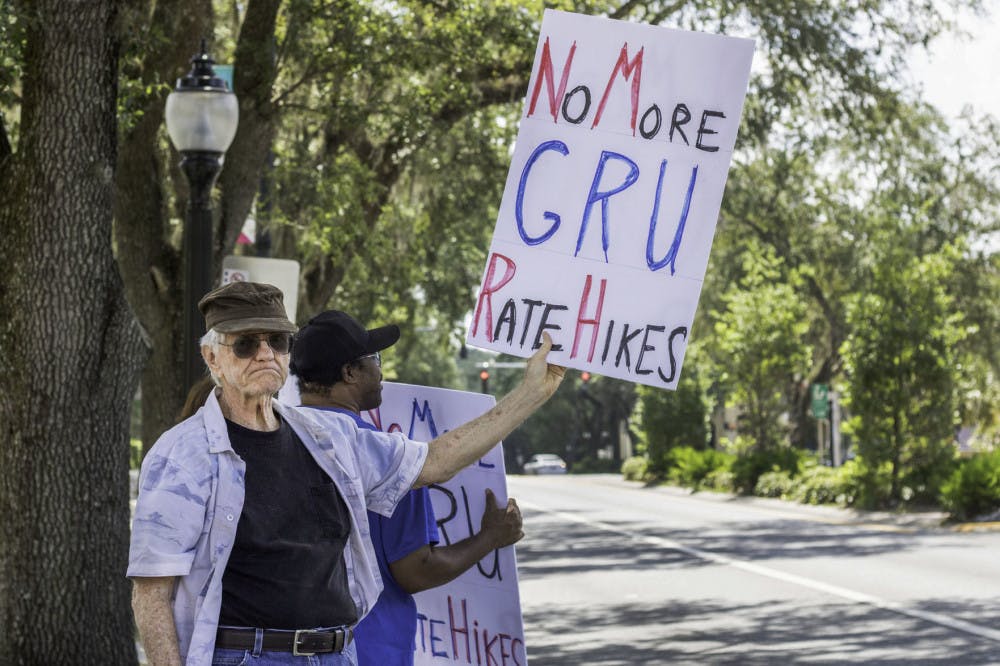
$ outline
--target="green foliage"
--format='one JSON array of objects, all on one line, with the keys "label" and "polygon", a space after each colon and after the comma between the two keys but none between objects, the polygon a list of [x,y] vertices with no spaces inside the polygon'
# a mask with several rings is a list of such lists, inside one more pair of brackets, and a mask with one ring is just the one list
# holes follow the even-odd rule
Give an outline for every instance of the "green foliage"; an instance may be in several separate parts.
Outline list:
[{"label": "green foliage", "polygon": [[129,458],[130,462],[130,469],[136,470],[139,469],[142,461],[142,440],[136,437],[132,437],[130,440],[130,454]]},{"label": "green foliage", "polygon": [[1000,449],[989,452],[980,453],[961,461],[941,488],[941,498],[943,506],[950,512],[953,518],[960,520],[967,520],[986,515],[1000,508]]},{"label": "green foliage", "polygon": [[[967,336],[962,315],[955,311],[947,286],[956,268],[957,250],[949,249],[919,258],[890,246],[884,248],[873,266],[870,290],[856,295],[847,314],[853,332],[843,351],[850,379],[847,392],[852,416],[847,429],[857,438],[859,454],[876,470],[889,465],[889,503],[909,500],[916,493],[922,498],[933,497],[942,467],[953,455],[953,437],[956,429],[959,399],[957,391],[961,367],[956,356],[957,345]],[[916,489],[906,485],[907,481],[917,484]]]},{"label": "green foliage", "polygon": [[649,465],[649,459],[644,456],[632,456],[624,461],[621,466],[621,472],[625,480],[634,481],[646,481],[650,480]]},{"label": "green foliage", "polygon": [[[504,445],[508,460],[508,469],[518,469],[510,463],[519,459],[523,462],[536,453],[555,453],[565,460],[570,471],[576,471],[576,462],[587,454],[581,454],[580,423],[574,381],[564,381],[554,395],[527,421],[505,438]],[[491,391],[499,396],[505,394],[520,380],[521,373],[518,369],[505,372],[495,372],[490,376]]]},{"label": "green foliage", "polygon": [[705,478],[702,485],[704,488],[720,492],[734,492],[735,488],[735,477],[729,466],[724,466],[712,470]]},{"label": "green foliage", "polygon": [[700,366],[700,356],[697,345],[693,344],[687,350],[683,372],[674,391],[645,386],[638,387],[638,400],[637,419],[653,472],[664,476],[669,466],[669,452],[677,447],[685,446],[697,449],[704,449],[708,443],[708,418],[710,405],[701,379],[705,374]]},{"label": "green foliage", "polygon": [[668,464],[667,477],[671,482],[696,489],[702,487],[709,475],[718,470],[728,470],[734,464],[733,455],[712,449],[701,450],[685,446],[672,448],[667,454]]},{"label": "green foliage", "polygon": [[839,468],[835,468],[817,464],[814,459],[805,465],[786,498],[808,504],[830,504],[834,503],[846,506],[853,503],[856,494],[851,482],[852,478],[852,471],[850,467],[843,466]]},{"label": "green foliage", "polygon": [[586,474],[601,474],[616,473],[620,472],[623,464],[611,459],[596,458],[592,456],[588,456],[576,461],[570,471],[571,473]]},{"label": "green foliage", "polygon": [[854,498],[851,504],[859,508],[869,510],[885,507],[890,504],[892,469],[888,461],[880,463],[873,463],[859,456],[848,462],[841,468],[845,477],[845,483],[853,490]]},{"label": "green foliage", "polygon": [[738,285],[731,286],[723,298],[723,310],[717,314],[714,326],[714,348],[720,383],[732,392],[732,400],[745,408],[746,430],[761,451],[777,447],[785,438],[781,415],[791,408],[790,395],[797,383],[796,378],[802,376],[808,369],[811,350],[804,337],[809,327],[804,302],[795,290],[794,279],[787,281],[782,280],[783,263],[770,249],[758,247],[751,249],[744,259],[744,274]]},{"label": "green foliage", "polygon": [[778,498],[809,504],[836,504],[847,506],[854,503],[858,492],[855,465],[849,463],[839,468],[827,467],[810,458],[804,461],[798,473],[784,469],[775,468],[759,476],[753,495]]},{"label": "green foliage", "polygon": [[760,475],[754,488],[753,494],[757,496],[777,498],[785,498],[789,496],[795,485],[795,482],[788,471],[779,469],[774,469]]},{"label": "green foliage", "polygon": [[736,491],[749,494],[753,492],[761,476],[767,472],[783,471],[794,477],[798,474],[806,454],[802,451],[786,447],[763,450],[754,450],[741,455],[736,455],[731,464],[731,470],[734,476],[733,485]]}]

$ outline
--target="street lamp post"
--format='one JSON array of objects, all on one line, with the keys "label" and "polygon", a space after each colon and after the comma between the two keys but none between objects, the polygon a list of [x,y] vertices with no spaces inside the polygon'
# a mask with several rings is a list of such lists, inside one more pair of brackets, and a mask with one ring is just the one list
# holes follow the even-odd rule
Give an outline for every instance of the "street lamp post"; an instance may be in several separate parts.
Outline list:
[{"label": "street lamp post", "polygon": [[213,223],[211,205],[211,191],[222,165],[223,156],[234,138],[238,121],[238,101],[225,81],[216,76],[211,58],[202,39],[200,53],[191,59],[192,69],[187,75],[177,80],[175,90],[168,96],[165,111],[167,129],[173,144],[182,157],[180,165],[186,176],[189,186],[189,198],[183,234],[182,256],[183,268],[183,324],[184,386],[189,389],[204,370],[197,344],[204,332],[204,326],[196,304],[212,287]]}]

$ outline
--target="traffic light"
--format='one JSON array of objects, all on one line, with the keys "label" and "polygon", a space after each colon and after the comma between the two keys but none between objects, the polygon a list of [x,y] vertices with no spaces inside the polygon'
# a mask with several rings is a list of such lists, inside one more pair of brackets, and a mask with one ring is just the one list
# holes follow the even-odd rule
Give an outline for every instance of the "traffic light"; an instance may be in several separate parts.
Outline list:
[{"label": "traffic light", "polygon": [[580,376],[582,382],[585,384],[589,382],[591,378],[591,374],[587,371],[583,371]]},{"label": "traffic light", "polygon": [[480,372],[479,376],[481,380],[481,392],[485,394],[489,393],[489,371],[484,369]]}]

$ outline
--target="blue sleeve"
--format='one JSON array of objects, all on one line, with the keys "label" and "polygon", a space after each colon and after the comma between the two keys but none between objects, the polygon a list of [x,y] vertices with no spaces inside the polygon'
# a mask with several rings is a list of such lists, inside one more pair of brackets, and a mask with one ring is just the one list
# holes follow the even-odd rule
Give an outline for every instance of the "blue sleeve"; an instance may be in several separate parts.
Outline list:
[{"label": "blue sleeve", "polygon": [[419,495],[425,519],[426,538],[428,543],[437,544],[440,540],[437,527],[435,515],[429,493],[429,488],[425,486],[416,490],[412,494]]},{"label": "blue sleeve", "polygon": [[420,488],[409,492],[399,504],[391,518],[381,518],[381,530],[382,545],[387,561],[391,563],[399,560],[425,545],[437,543],[438,536],[427,488]]}]

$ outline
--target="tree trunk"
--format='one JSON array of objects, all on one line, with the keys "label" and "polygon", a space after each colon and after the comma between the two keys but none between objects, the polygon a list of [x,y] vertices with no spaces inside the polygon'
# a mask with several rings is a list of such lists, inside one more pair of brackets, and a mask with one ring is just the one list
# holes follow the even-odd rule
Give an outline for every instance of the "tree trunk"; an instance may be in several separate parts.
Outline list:
[{"label": "tree trunk", "polygon": [[[169,223],[172,211],[167,205],[170,163],[180,158],[165,148],[162,133],[167,91],[156,84],[167,81],[172,89],[174,81],[189,70],[189,60],[197,53],[200,36],[211,34],[211,3],[206,0],[159,0],[155,5],[146,25],[134,25],[131,34],[143,41],[144,57],[138,65],[138,76],[144,87],[151,91],[143,100],[134,124],[122,135],[116,176],[115,237],[118,263],[124,279],[129,301],[148,336],[152,353],[142,375],[142,440],[146,451],[160,434],[173,425],[188,393],[183,381],[181,258],[179,248],[170,242]],[[186,198],[186,184],[179,173],[176,182],[182,190],[176,209],[183,217]]]},{"label": "tree trunk", "polygon": [[7,664],[128,664],[136,661],[127,579],[129,416],[145,346],[127,302],[112,254],[111,234],[116,138],[116,6],[112,0],[40,0],[26,10],[27,35],[20,134],[16,152],[0,163],[0,322],[0,568],[0,662]]},{"label": "tree trunk", "polygon": [[[171,210],[167,207],[170,161],[179,159],[175,152],[166,156],[161,132],[167,91],[155,87],[157,82],[172,82],[189,70],[188,61],[198,48],[198,38],[212,34],[212,5],[208,0],[162,0],[156,3],[147,30],[136,31],[145,42],[145,56],[139,67],[141,81],[155,92],[143,100],[141,116],[123,137],[119,162],[116,237],[118,258],[128,290],[128,296],[154,350],[142,376],[142,440],[146,451],[164,431],[175,423],[189,388],[183,385],[183,359],[181,321],[183,281],[179,248],[170,241]],[[219,207],[221,221],[214,234],[213,275],[220,276],[222,257],[231,251],[253,202],[274,131],[275,111],[270,99],[276,72],[273,43],[279,0],[251,0],[237,46],[234,87],[240,102],[240,118],[235,141],[228,151],[219,183],[222,194]],[[172,182],[178,189],[176,216],[184,217],[186,185],[182,176]]]},{"label": "tree trunk", "polygon": [[268,158],[277,128],[278,109],[272,100],[274,85],[277,75],[275,32],[280,0],[252,0],[248,5],[236,49],[234,67],[234,91],[238,97],[240,109],[239,122],[233,143],[227,152],[225,163],[219,181],[221,193],[221,218],[215,242],[215,264],[220,271],[222,260],[234,247],[244,223],[251,211]]}]

